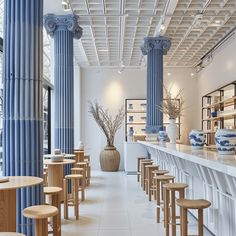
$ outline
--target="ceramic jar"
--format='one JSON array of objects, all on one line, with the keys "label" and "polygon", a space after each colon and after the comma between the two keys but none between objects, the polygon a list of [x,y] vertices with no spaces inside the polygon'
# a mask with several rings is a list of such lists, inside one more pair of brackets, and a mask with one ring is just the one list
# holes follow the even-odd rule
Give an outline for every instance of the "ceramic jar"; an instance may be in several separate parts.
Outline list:
[{"label": "ceramic jar", "polygon": [[167,136],[167,135],[166,131],[159,131],[158,134],[159,134],[159,138],[160,142],[166,142]]},{"label": "ceramic jar", "polygon": [[226,155],[235,154],[236,140],[236,129],[218,129],[215,134],[215,143],[217,147],[218,153],[222,155]]},{"label": "ceramic jar", "polygon": [[133,122],[134,120],[134,116],[129,116],[129,122]]},{"label": "ceramic jar", "polygon": [[189,133],[189,137],[190,143],[192,147],[192,149],[202,149],[204,145],[205,141],[205,135],[203,131],[202,130],[198,130],[194,129]]}]

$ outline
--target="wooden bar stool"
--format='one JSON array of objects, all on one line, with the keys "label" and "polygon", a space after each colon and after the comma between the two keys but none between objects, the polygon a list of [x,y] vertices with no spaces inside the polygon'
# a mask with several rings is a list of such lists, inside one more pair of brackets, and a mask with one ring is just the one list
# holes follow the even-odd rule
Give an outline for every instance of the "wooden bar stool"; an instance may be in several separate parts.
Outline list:
[{"label": "wooden bar stool", "polygon": [[188,186],[187,184],[181,183],[169,183],[163,185],[164,193],[164,219],[166,231],[166,236],[169,236],[169,227],[170,223],[172,227],[172,232],[171,236],[176,236],[176,219],[180,217],[178,217],[176,215],[176,206],[175,202],[176,196],[176,192],[178,192],[179,200],[180,198],[184,199],[185,197],[185,190]]},{"label": "wooden bar stool", "polygon": [[188,220],[187,213],[189,209],[194,209],[198,210],[198,236],[203,236],[203,209],[210,207],[211,204],[212,203],[208,201],[203,199],[198,199],[194,200],[188,199],[177,199],[176,202],[177,205],[181,208],[180,211],[181,212],[180,217],[181,232],[181,236],[188,236]]},{"label": "wooden bar stool", "polygon": [[76,168],[71,168],[71,174],[79,174],[83,176],[83,177],[79,182],[78,191],[81,192],[81,201],[84,201],[85,199],[85,195],[86,181],[85,170],[84,168],[74,167]]},{"label": "wooden bar stool", "polygon": [[153,162],[153,160],[149,159],[147,160],[140,160],[140,164],[141,172],[140,177],[141,175],[141,186],[143,189],[144,190],[145,190],[145,186],[144,182],[145,178],[145,166],[147,165],[151,165]]},{"label": "wooden bar stool", "polygon": [[149,201],[151,201],[151,199],[153,191],[152,187],[153,185],[153,175],[152,171],[160,169],[158,165],[146,165],[145,168],[146,168],[145,173],[146,174],[145,179],[145,184],[146,194],[148,194]]},{"label": "wooden bar stool", "polygon": [[[46,204],[46,198],[48,195],[49,199],[48,198],[49,202],[47,203],[58,208],[58,213],[57,217],[53,217],[53,221],[52,225],[53,231],[53,235],[58,236],[62,235],[61,234],[61,201],[60,197],[62,190],[62,188],[58,187],[44,187],[44,204]],[[59,226],[56,228],[53,226],[55,225]],[[51,233],[50,231],[49,233]]]},{"label": "wooden bar stool", "polygon": [[154,194],[154,200],[158,200],[156,198],[156,179],[154,178],[155,176],[168,174],[170,172],[167,170],[155,170],[153,171],[152,172],[153,176],[152,179],[153,183],[152,188],[152,190]]},{"label": "wooden bar stool", "polygon": [[156,185],[156,208],[157,206],[156,215],[157,223],[160,223],[160,211],[161,207],[163,210],[162,204],[164,199],[163,192],[163,185],[172,182],[174,182],[174,178],[176,177],[169,175],[158,175],[153,177],[154,181],[155,179]]},{"label": "wooden bar stool", "polygon": [[0,232],[0,236],[26,236],[24,234],[11,232]]},{"label": "wooden bar stool", "polygon": [[83,168],[85,169],[86,182],[86,186],[89,186],[90,181],[89,178],[89,172],[90,166],[89,168],[89,163],[84,161],[85,162],[78,162],[76,163],[76,167]]},{"label": "wooden bar stool", "polygon": [[88,181],[87,179],[88,183],[88,187],[90,185],[91,173],[90,159],[90,155],[89,154],[85,154],[84,157],[84,161],[88,163],[87,168],[87,170],[88,174],[87,172],[88,177]]},{"label": "wooden bar stool", "polygon": [[43,169],[43,181],[44,179],[43,184],[45,187],[48,186],[48,168],[46,165]]},{"label": "wooden bar stool", "polygon": [[[27,218],[34,219],[35,221],[35,236],[44,236],[48,235],[48,218],[50,217],[57,216],[58,213],[58,209],[56,207],[47,205],[39,205],[35,206],[32,206],[24,209],[23,211],[23,215]],[[57,228],[57,225],[55,225],[53,226]]]},{"label": "wooden bar stool", "polygon": [[137,182],[141,181],[140,180],[141,169],[140,168],[140,161],[148,158],[144,157],[138,157],[137,160]]},{"label": "wooden bar stool", "polygon": [[[83,177],[83,175],[77,174],[72,174],[70,175],[66,175],[64,181],[64,219],[68,219],[68,207],[70,206],[74,206],[74,214],[77,221],[79,218],[79,201],[78,190],[79,182]],[[68,190],[69,180],[71,180],[72,186],[72,193],[70,194],[69,195]]]}]

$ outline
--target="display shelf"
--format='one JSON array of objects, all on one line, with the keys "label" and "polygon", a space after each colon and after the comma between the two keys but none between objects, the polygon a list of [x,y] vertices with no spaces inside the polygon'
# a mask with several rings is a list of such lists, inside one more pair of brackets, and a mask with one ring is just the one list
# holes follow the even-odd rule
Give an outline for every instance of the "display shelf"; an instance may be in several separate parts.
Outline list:
[{"label": "display shelf", "polygon": [[209,93],[202,97],[202,129],[206,134],[206,145],[214,145],[214,135],[217,129],[228,128],[232,128],[236,127],[236,80],[235,82],[230,83],[210,93]]},{"label": "display shelf", "polygon": [[[133,135],[139,136],[143,138],[146,134],[146,99],[126,99],[125,102],[125,139],[126,141],[130,141],[128,137],[130,128],[132,128],[133,132]],[[166,129],[168,129],[169,121],[168,117],[165,114],[163,117],[163,125],[164,125]],[[180,128],[181,124],[180,122],[180,118],[179,116],[176,120],[176,125],[178,126],[179,134],[179,139],[180,137]],[[177,100],[179,102],[180,102],[178,98]]]}]

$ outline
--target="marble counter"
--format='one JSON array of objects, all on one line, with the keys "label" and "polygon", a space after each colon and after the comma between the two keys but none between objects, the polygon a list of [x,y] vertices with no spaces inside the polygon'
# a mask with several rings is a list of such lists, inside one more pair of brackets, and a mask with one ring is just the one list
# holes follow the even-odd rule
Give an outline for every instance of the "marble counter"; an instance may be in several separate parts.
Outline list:
[{"label": "marble counter", "polygon": [[236,155],[220,155],[215,151],[210,151],[202,149],[198,150],[192,150],[191,146],[187,145],[166,143],[165,146],[154,143],[153,143],[141,141],[138,142],[148,147],[150,147],[170,154],[185,160],[188,161],[207,167],[226,174],[236,177]]},{"label": "marble counter", "polygon": [[[191,146],[179,144],[172,144],[166,143],[165,146],[154,143],[140,141],[139,143],[145,146],[152,159],[159,165],[161,169],[165,169],[169,170],[170,174],[175,176],[175,182],[187,183],[189,186],[186,192],[186,197],[192,199],[199,199],[201,198],[209,200],[212,204],[210,208],[204,211],[204,223],[207,228],[217,236],[227,235],[228,236],[236,236],[236,155],[219,155],[216,151],[204,150],[192,150]],[[197,217],[196,212],[191,212]]]}]

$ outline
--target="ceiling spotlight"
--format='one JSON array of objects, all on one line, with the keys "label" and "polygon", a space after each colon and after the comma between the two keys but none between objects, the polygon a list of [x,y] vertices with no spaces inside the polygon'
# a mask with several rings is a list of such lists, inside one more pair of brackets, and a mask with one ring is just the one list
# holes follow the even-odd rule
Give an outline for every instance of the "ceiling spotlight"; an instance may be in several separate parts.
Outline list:
[{"label": "ceiling spotlight", "polygon": [[61,5],[62,3],[62,7],[64,11],[70,11],[71,9],[68,1],[66,0],[62,0]]},{"label": "ceiling spotlight", "polygon": [[165,29],[165,25],[162,23],[160,27],[160,31],[163,31]]},{"label": "ceiling spotlight", "polygon": [[61,4],[63,5],[61,6],[67,6],[68,4],[67,0],[62,0]]},{"label": "ceiling spotlight", "polygon": [[193,72],[192,71],[190,75],[191,75],[192,78],[195,74]]},{"label": "ceiling spotlight", "polygon": [[122,74],[123,70],[124,72],[125,66],[126,65],[122,64],[120,70],[117,71],[119,72],[117,73]]},{"label": "ceiling spotlight", "polygon": [[169,72],[166,74],[169,76],[173,75]]},{"label": "ceiling spotlight", "polygon": [[217,24],[220,24],[222,22],[219,20],[215,20],[216,25]]}]

